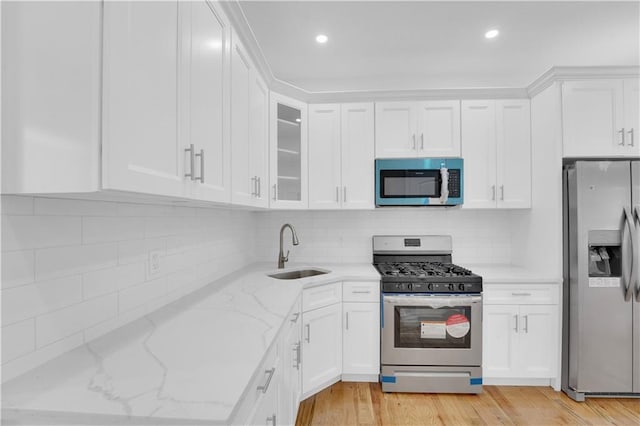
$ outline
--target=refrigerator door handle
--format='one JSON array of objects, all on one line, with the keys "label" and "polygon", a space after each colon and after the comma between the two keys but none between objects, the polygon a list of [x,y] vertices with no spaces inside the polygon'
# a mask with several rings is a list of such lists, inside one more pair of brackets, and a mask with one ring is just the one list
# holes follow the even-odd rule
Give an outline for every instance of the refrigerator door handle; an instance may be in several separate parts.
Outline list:
[{"label": "refrigerator door handle", "polygon": [[640,204],[638,204],[633,207],[633,220],[634,228],[632,228],[632,252],[633,260],[632,264],[633,269],[631,285],[636,288],[636,301],[640,302]]},{"label": "refrigerator door handle", "polygon": [[624,213],[624,222],[622,230],[622,240],[623,248],[626,241],[631,240],[631,258],[627,260],[629,263],[628,271],[625,289],[625,301],[630,301],[634,290],[634,281],[635,269],[633,264],[636,251],[635,234],[635,229],[631,212],[628,207],[624,207],[623,211]]}]

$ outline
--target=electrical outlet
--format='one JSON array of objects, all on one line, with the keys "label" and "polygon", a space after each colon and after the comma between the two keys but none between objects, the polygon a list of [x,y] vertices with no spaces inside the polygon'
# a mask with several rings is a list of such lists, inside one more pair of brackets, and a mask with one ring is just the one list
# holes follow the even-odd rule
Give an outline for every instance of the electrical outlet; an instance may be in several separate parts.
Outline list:
[{"label": "electrical outlet", "polygon": [[161,269],[162,252],[158,250],[151,250],[148,254],[148,276],[154,276],[159,274]]}]

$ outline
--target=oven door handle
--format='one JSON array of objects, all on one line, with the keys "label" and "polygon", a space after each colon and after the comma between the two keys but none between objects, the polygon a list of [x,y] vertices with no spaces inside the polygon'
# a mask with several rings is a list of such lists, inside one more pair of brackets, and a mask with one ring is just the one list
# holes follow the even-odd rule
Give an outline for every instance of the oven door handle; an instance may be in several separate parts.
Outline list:
[{"label": "oven door handle", "polygon": [[482,303],[482,295],[397,295],[384,295],[383,297],[383,303],[387,303],[395,305],[412,306],[424,306],[437,308],[442,307],[453,307],[457,306],[470,305],[474,303]]}]

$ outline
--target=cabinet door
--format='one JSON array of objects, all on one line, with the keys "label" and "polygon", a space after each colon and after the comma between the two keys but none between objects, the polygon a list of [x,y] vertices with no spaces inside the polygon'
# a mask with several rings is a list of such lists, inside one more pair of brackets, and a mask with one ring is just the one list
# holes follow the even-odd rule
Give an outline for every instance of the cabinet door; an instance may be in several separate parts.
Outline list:
[{"label": "cabinet door", "polygon": [[255,69],[252,69],[251,83],[249,89],[250,100],[249,131],[249,155],[250,159],[249,163],[250,177],[255,175],[256,180],[252,181],[256,188],[255,191],[254,205],[260,207],[268,207],[268,199],[269,195],[268,184],[268,141],[269,123],[268,119],[269,97],[269,92],[266,85]]},{"label": "cabinet door", "polygon": [[191,181],[184,178],[183,162],[186,157],[183,145],[178,134],[178,54],[179,50],[178,15],[178,1],[156,2],[128,2],[104,2],[103,115],[103,188],[173,196],[184,196]]},{"label": "cabinet door", "polygon": [[459,157],[461,153],[460,139],[461,135],[460,124],[460,101],[456,100],[454,101],[430,101],[420,102],[418,108],[417,143],[418,155],[426,157]]},{"label": "cabinet door", "polygon": [[343,374],[364,374],[375,375],[379,374],[380,362],[380,303],[360,303],[348,302],[343,304],[344,317],[343,322]]},{"label": "cabinet door", "polygon": [[231,164],[229,125],[230,100],[229,95],[230,79],[229,56],[230,42],[230,27],[224,15],[211,3],[203,1],[191,3],[190,60],[188,67],[189,101],[187,128],[189,135],[189,143],[194,145],[197,154],[203,153],[196,158],[194,173],[200,180],[196,186],[195,198],[208,201],[230,202]]},{"label": "cabinet door", "polygon": [[500,100],[496,102],[497,154],[497,206],[504,208],[531,208],[531,151],[530,118],[530,107],[529,100]]},{"label": "cabinet door", "polygon": [[538,378],[555,377],[556,373],[554,367],[557,363],[557,333],[558,327],[557,306],[551,305],[520,305],[519,332],[519,358],[518,377],[534,377]]},{"label": "cabinet door", "polygon": [[341,148],[342,176],[342,209],[374,209],[374,107],[372,103],[359,103],[357,104],[342,104],[341,109]]},{"label": "cabinet door", "polygon": [[417,149],[416,118],[416,105],[412,102],[383,102],[375,104],[375,158],[391,158],[414,157],[418,155]]},{"label": "cabinet door", "polygon": [[640,79],[636,78],[624,79],[624,110],[625,118],[624,122],[625,130],[625,144],[631,156],[640,156]]},{"label": "cabinet door", "polygon": [[495,100],[464,100],[462,104],[462,155],[464,159],[464,208],[492,208],[496,206],[496,137],[495,114]]},{"label": "cabinet door", "polygon": [[563,156],[570,157],[592,156],[596,157],[617,156],[625,154],[625,148],[623,144],[623,86],[622,80],[598,80],[596,81],[571,81],[562,83]]},{"label": "cabinet door", "polygon": [[483,308],[483,375],[486,377],[511,377],[518,364],[517,340],[518,318],[519,311],[517,306],[503,305],[485,305]]},{"label": "cabinet door", "polygon": [[342,367],[342,307],[340,303],[303,313],[302,380],[302,393],[304,398],[334,383],[340,379]]},{"label": "cabinet door", "polygon": [[308,204],[307,179],[308,175],[307,138],[307,105],[296,100],[271,92],[270,99],[270,120],[272,124],[270,128],[270,208],[298,209],[306,208]]},{"label": "cabinet door", "polygon": [[336,104],[309,105],[309,134],[308,138],[309,166],[308,172],[309,186],[309,209],[335,209],[340,207],[342,195],[341,174],[340,129],[340,105]]},{"label": "cabinet door", "polygon": [[231,199],[234,204],[251,205],[255,194],[257,193],[255,185],[255,175],[250,172],[250,141],[249,137],[250,129],[250,91],[252,70],[249,59],[234,33],[231,51],[231,140],[232,178]]},{"label": "cabinet door", "polygon": [[283,346],[281,361],[281,369],[283,373],[282,385],[279,390],[279,412],[278,424],[294,424],[296,419],[298,405],[300,396],[301,376],[300,372],[301,366],[301,350],[300,346],[301,342],[301,335],[300,333],[302,320],[300,315],[298,302],[298,309],[295,313],[291,315],[290,321],[287,325],[289,328],[286,333],[282,342]]}]

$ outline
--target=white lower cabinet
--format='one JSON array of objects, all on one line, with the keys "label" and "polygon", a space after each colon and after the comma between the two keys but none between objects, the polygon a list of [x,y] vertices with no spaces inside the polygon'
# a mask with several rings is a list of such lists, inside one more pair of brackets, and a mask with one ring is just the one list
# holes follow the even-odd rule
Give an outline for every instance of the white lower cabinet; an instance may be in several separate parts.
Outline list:
[{"label": "white lower cabinet", "polygon": [[302,395],[303,399],[340,380],[342,371],[342,307],[340,303],[334,304],[303,313],[302,373]]},{"label": "white lower cabinet", "polygon": [[247,423],[251,425],[263,425],[274,426],[281,423],[278,417],[278,397],[279,389],[282,385],[282,372],[277,367],[277,362],[271,370],[265,370],[264,383],[259,386],[257,392],[262,392]]},{"label": "white lower cabinet", "polygon": [[[379,349],[380,345],[380,335],[379,320],[380,312],[379,303],[344,302],[343,307],[344,319],[343,334],[343,353],[342,376],[343,381],[359,381],[376,379],[379,373],[380,363]],[[353,376],[356,375],[370,375],[370,377],[364,376]]]},{"label": "white lower cabinet", "polygon": [[279,388],[278,415],[278,420],[277,424],[295,424],[300,397],[301,385],[301,325],[302,321],[300,309],[300,302],[298,301],[290,317],[282,341],[282,348],[280,360],[281,370],[283,373],[282,384]]},{"label": "white lower cabinet", "polygon": [[494,293],[485,287],[485,299],[483,319],[483,377],[490,379],[551,379],[556,377],[557,371],[558,336],[560,324],[558,313],[557,296],[557,288],[553,286],[538,288],[534,286],[523,288],[512,286]]}]

